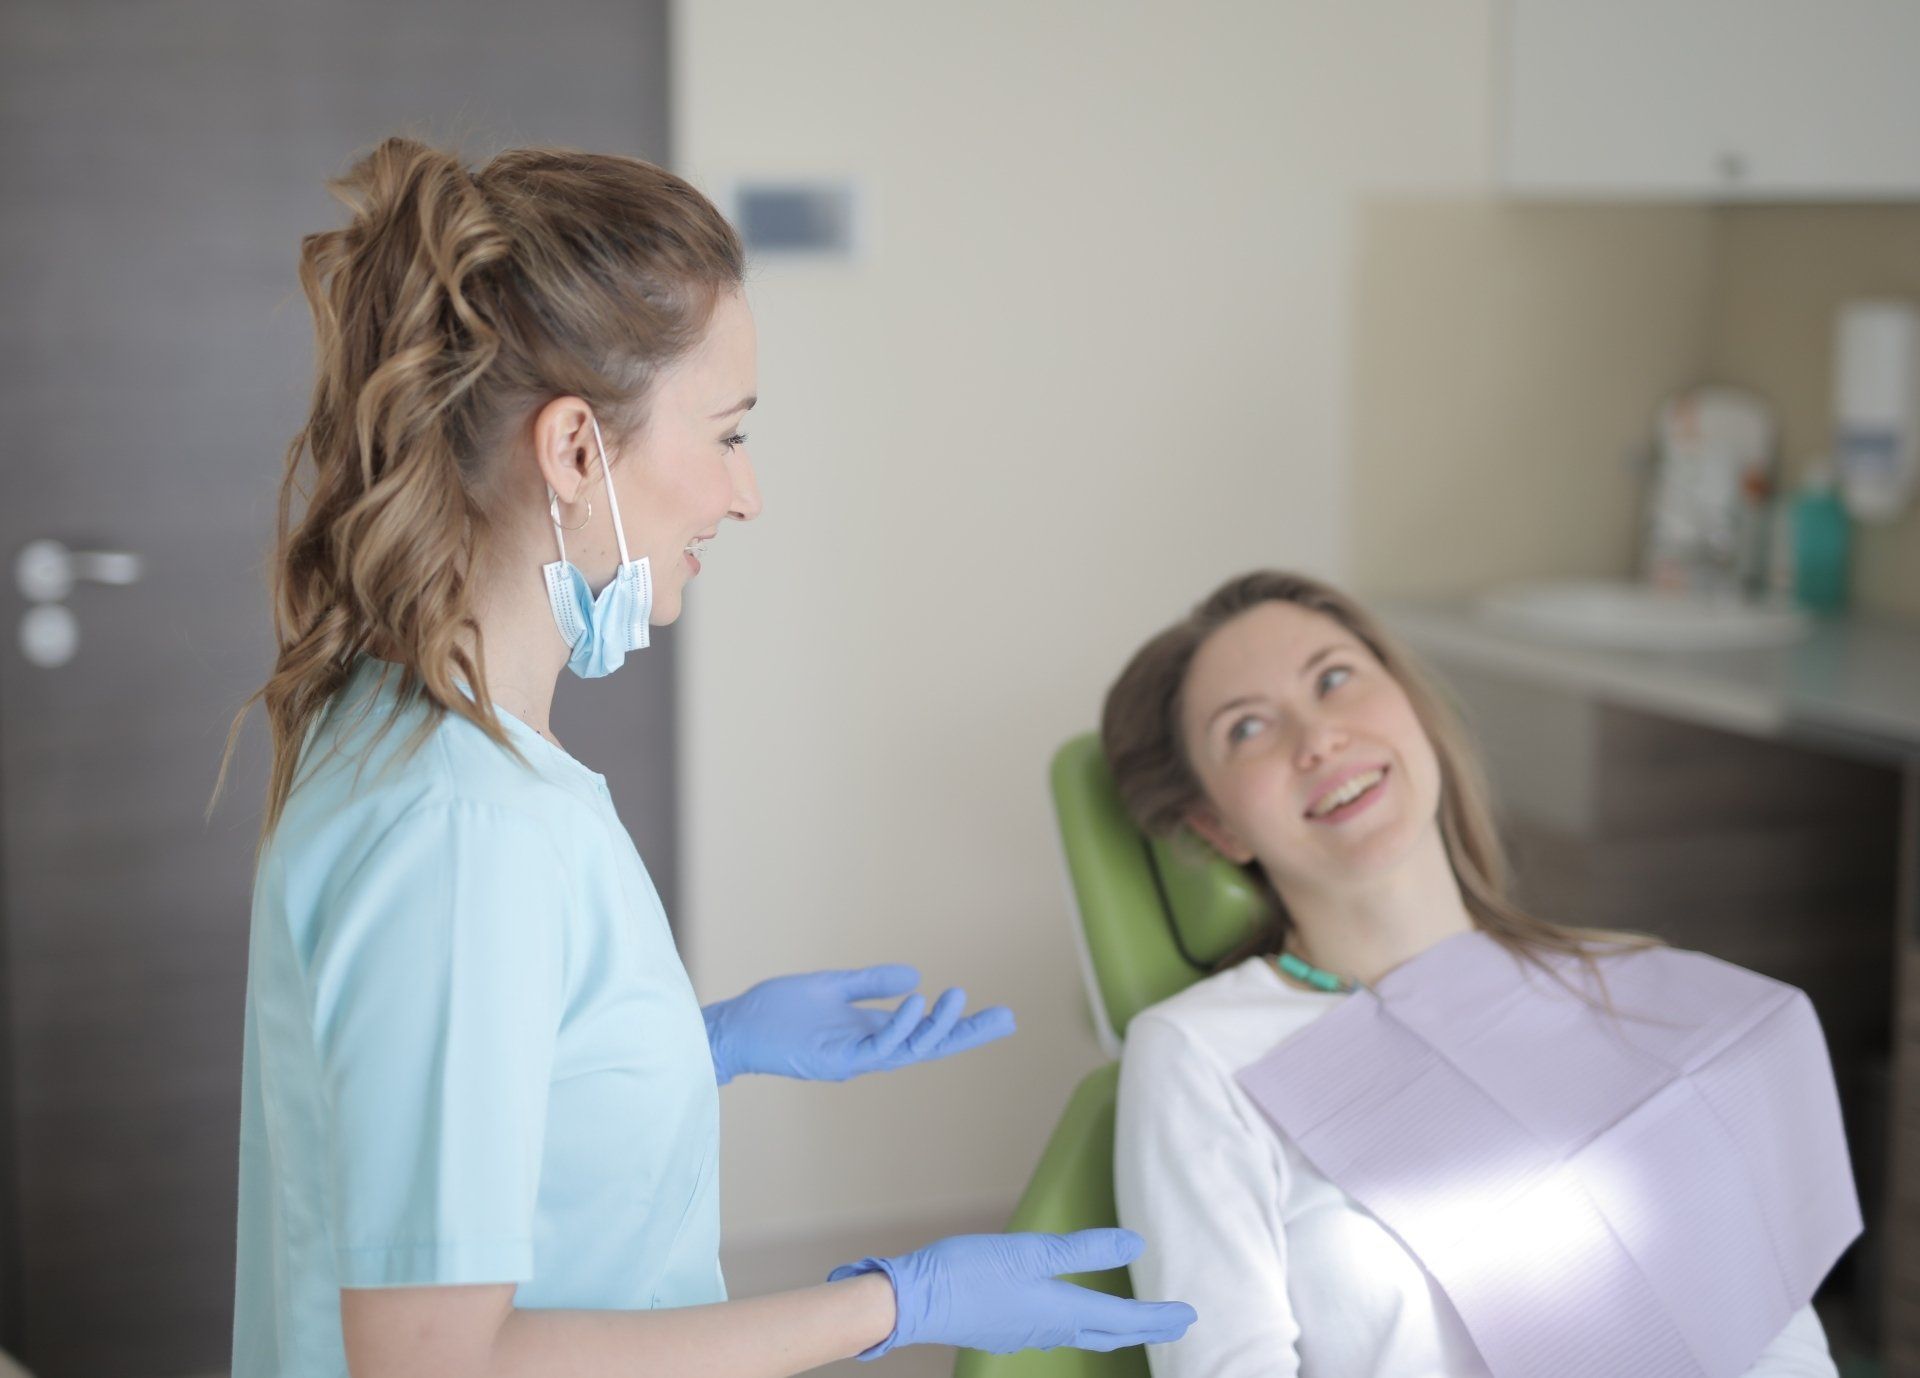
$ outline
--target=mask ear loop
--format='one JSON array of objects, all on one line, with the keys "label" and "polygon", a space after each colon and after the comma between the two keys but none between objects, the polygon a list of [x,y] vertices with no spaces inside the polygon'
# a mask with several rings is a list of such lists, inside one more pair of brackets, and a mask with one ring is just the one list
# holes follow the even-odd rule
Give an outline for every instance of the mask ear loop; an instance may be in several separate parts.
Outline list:
[{"label": "mask ear loop", "polygon": [[610,509],[613,519],[622,567],[631,563],[628,547],[626,542],[608,457],[597,421],[590,411],[589,417],[594,429],[606,479]]}]

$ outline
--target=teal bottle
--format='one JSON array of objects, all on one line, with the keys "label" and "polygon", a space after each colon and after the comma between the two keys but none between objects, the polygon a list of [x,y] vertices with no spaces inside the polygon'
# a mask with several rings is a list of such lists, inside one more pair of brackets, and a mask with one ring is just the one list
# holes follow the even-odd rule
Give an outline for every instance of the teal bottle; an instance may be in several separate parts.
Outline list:
[{"label": "teal bottle", "polygon": [[1793,580],[1795,602],[1820,617],[1843,613],[1847,603],[1850,550],[1850,520],[1830,470],[1816,469],[1797,492],[1792,508]]}]

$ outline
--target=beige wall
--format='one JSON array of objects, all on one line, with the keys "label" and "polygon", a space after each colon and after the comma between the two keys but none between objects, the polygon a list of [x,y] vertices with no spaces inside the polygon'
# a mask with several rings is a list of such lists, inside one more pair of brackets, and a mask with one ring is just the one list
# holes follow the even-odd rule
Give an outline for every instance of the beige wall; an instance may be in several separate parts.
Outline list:
[{"label": "beige wall", "polygon": [[1452,595],[1519,578],[1624,576],[1634,567],[1639,484],[1633,465],[1645,452],[1655,405],[1705,367],[1713,241],[1711,211],[1688,207],[1520,206],[1480,196],[1456,201],[1376,200],[1361,215],[1353,377],[1352,575],[1359,590],[1372,595]]},{"label": "beige wall", "polygon": [[[1709,319],[1708,360],[1715,375],[1760,390],[1778,409],[1789,481],[1803,473],[1810,458],[1828,449],[1831,420],[1832,346],[1836,306],[1850,297],[1892,295],[1920,301],[1920,206],[1848,206],[1840,207],[1740,207],[1717,215],[1713,304]],[[1861,609],[1920,617],[1920,504],[1892,524],[1855,526],[1854,597]]]},{"label": "beige wall", "polygon": [[[1754,387],[1776,407],[1789,484],[1829,439],[1834,308],[1850,296],[1891,294],[1920,299],[1920,207],[1538,206],[1473,197],[1450,202],[1383,197],[1361,215],[1353,372],[1351,577],[1368,594],[1465,594],[1502,581],[1565,576],[1626,577],[1635,571],[1643,489],[1628,460],[1648,451],[1657,403],[1681,385],[1714,380]],[[1863,611],[1920,616],[1920,506],[1892,525],[1856,527],[1854,602]]]},{"label": "beige wall", "polygon": [[702,0],[675,9],[676,132],[680,167],[714,191],[743,176],[852,175],[871,197],[873,252],[853,266],[761,265],[751,290],[762,333],[761,406],[749,427],[767,504],[759,524],[721,533],[682,626],[687,947],[697,983],[709,998],[781,970],[899,959],[1017,1009],[1023,1028],[1009,1044],[952,1063],[834,1088],[745,1080],[725,1092],[725,1214],[734,1243],[863,1223],[1001,1215],[1019,1191],[1073,1082],[1100,1058],[1083,1015],[1043,774],[1053,747],[1093,723],[1104,687],[1139,640],[1232,571],[1278,561],[1342,578],[1348,568],[1346,475],[1354,211],[1362,194],[1397,190],[1456,196],[1486,182],[1491,4],[1291,3],[919,5]]}]

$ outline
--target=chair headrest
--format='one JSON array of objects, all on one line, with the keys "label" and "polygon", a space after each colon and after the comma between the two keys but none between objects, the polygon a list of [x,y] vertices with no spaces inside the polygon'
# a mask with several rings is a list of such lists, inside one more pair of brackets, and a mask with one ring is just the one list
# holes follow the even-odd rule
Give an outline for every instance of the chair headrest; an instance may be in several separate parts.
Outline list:
[{"label": "chair headrest", "polygon": [[1114,1053],[1132,1015],[1203,977],[1214,962],[1254,935],[1270,914],[1269,902],[1242,869],[1216,855],[1196,838],[1147,839],[1133,826],[1120,802],[1096,734],[1088,733],[1069,740],[1056,752],[1051,771],[1052,792],[1076,908],[1089,995],[1103,1040]]},{"label": "chair headrest", "polygon": [[1243,869],[1221,857],[1197,837],[1185,832],[1171,839],[1147,838],[1165,896],[1171,923],[1183,951],[1192,962],[1208,969],[1255,935],[1272,914],[1270,901]]}]

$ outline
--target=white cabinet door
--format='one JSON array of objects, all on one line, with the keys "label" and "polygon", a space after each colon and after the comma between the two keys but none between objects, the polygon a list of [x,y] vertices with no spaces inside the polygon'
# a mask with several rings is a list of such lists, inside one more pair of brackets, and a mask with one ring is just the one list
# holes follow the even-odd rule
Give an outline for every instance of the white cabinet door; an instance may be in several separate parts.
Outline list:
[{"label": "white cabinet door", "polygon": [[1643,196],[1718,199],[1896,199],[1920,197],[1920,0],[1508,0],[1504,61],[1507,85],[1500,137],[1503,186],[1513,194],[1546,196]]}]

